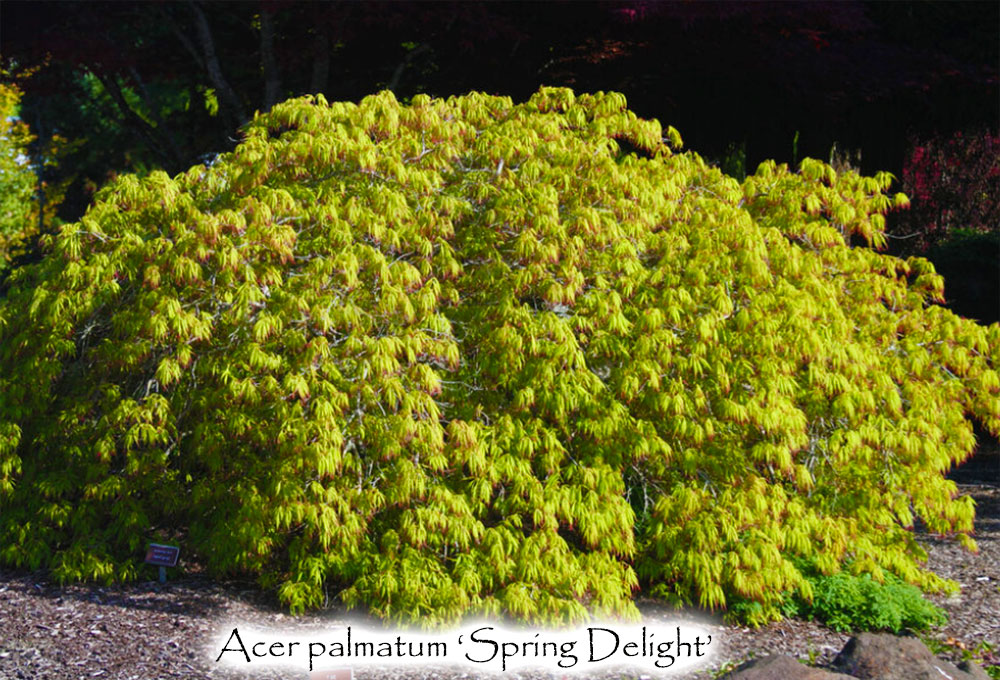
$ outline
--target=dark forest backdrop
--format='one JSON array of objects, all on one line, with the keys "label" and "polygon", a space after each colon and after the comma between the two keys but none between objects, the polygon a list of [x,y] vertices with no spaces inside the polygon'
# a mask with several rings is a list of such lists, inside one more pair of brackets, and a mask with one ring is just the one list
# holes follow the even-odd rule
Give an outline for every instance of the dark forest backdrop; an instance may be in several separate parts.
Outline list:
[{"label": "dark forest backdrop", "polygon": [[355,100],[387,87],[403,100],[421,91],[439,97],[479,90],[524,99],[541,85],[569,86],[578,91],[614,90],[625,93],[632,111],[677,127],[690,147],[738,176],[768,157],[793,165],[806,156],[852,164],[869,173],[890,170],[914,200],[913,209],[891,224],[893,249],[930,255],[949,279],[949,297],[960,312],[987,322],[1000,318],[998,115],[1000,3],[938,2],[727,3],[655,2],[410,3],[402,2],[6,2],[0,5],[0,48],[7,81],[23,91],[19,118],[30,127],[32,167],[59,210],[41,229],[81,216],[95,189],[116,173],[164,168],[173,173],[234,147],[240,125],[287,96],[321,92],[330,100]]}]

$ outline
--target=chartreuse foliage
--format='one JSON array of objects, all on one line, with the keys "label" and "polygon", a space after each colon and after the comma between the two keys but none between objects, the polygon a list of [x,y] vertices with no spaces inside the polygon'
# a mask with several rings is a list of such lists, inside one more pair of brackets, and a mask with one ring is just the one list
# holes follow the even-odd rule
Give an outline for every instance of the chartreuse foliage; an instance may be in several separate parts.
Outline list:
[{"label": "chartreuse foliage", "polygon": [[[942,281],[924,259],[901,261],[849,243],[853,237],[880,246],[888,197],[889,176],[863,177],[808,160],[797,173],[768,162],[741,185],[680,147],[677,132],[629,113],[623,96],[544,88],[523,105],[477,93],[441,101],[420,96],[404,107],[387,91],[354,104],[307,98],[286,102],[248,125],[235,152],[178,176],[122,177],[102,191],[85,217],[49,240],[43,262],[17,271],[0,312],[0,559],[9,565],[50,567],[62,579],[131,577],[145,541],[172,531],[215,573],[253,573],[294,610],[319,606],[329,590],[390,620],[453,621],[464,614],[507,615],[526,621],[575,621],[591,614],[635,616],[632,595],[641,582],[656,595],[715,609],[740,600],[760,603],[755,622],[776,618],[789,593],[810,599],[812,588],[792,560],[811,560],[824,572],[891,574],[929,589],[944,583],[920,567],[924,554],[909,531],[916,519],[971,546],[973,507],[942,474],[974,448],[970,416],[1000,432],[999,326],[984,328],[929,303],[941,295]],[[622,153],[619,139],[642,154]]]}]

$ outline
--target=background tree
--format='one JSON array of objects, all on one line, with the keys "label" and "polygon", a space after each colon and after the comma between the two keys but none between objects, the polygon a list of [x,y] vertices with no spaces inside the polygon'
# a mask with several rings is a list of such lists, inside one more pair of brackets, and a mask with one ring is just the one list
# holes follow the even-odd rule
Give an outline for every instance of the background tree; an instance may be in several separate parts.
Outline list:
[{"label": "background tree", "polygon": [[[40,140],[20,116],[20,104],[22,93],[16,84],[0,79],[0,275],[4,275],[13,262],[31,250],[33,237],[58,224],[56,215],[67,180],[54,184],[46,178],[65,152],[64,141],[58,136]],[[0,77],[7,78],[7,73],[0,73]]]},{"label": "background tree", "polygon": [[5,268],[11,259],[27,238],[37,227],[35,194],[36,182],[35,173],[31,170],[28,147],[32,140],[26,125],[17,117],[20,92],[13,86],[0,83],[0,268]]},{"label": "background tree", "polygon": [[625,92],[638,114],[672,121],[686,131],[689,142],[710,158],[722,159],[730,145],[744,148],[744,167],[752,171],[762,159],[826,158],[834,141],[842,148],[864,150],[860,167],[868,172],[886,169],[900,176],[909,133],[924,135],[995,123],[998,92],[996,26],[1000,19],[996,3],[731,3],[704,5],[685,3],[590,3],[571,7],[563,3],[302,3],[276,2],[30,3],[8,0],[1,9],[3,54],[23,67],[47,63],[43,72],[24,85],[26,111],[40,111],[45,127],[82,143],[62,171],[75,177],[62,213],[65,219],[78,219],[91,198],[86,187],[103,184],[108,172],[160,167],[176,173],[209,154],[234,148],[237,126],[287,96],[320,92],[332,99],[354,101],[387,86],[403,100],[422,91],[434,95],[461,94],[475,90],[526,98],[541,85],[565,85],[588,91],[611,90]]}]

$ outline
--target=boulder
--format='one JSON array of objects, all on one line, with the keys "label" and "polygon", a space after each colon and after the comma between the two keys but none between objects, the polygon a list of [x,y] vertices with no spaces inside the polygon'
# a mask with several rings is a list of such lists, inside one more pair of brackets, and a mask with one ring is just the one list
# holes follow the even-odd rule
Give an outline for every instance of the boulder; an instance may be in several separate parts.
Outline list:
[{"label": "boulder", "polygon": [[918,638],[886,634],[863,633],[851,638],[833,662],[834,670],[864,680],[988,680],[986,673],[975,664],[963,664],[965,670],[938,658]]},{"label": "boulder", "polygon": [[723,680],[773,680],[777,679],[786,680],[847,680],[849,676],[806,665],[787,655],[771,655],[750,660],[724,676]]},{"label": "boulder", "polygon": [[975,663],[963,662],[957,666],[938,658],[917,638],[887,634],[863,633],[850,639],[833,662],[832,670],[809,666],[788,655],[771,655],[749,660],[724,676],[722,680],[844,680],[852,677],[861,680],[990,680],[989,676]]}]

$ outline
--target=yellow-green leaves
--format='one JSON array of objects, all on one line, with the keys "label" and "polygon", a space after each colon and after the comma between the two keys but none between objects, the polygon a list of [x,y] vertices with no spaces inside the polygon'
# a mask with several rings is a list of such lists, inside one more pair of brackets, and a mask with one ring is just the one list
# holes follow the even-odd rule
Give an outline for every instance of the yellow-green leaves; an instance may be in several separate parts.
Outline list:
[{"label": "yellow-green leaves", "polygon": [[321,605],[329,589],[385,618],[435,625],[470,615],[506,615],[529,621],[576,622],[591,614],[633,617],[635,589],[710,608],[755,601],[753,624],[776,618],[788,592],[811,596],[798,557],[824,569],[887,570],[925,587],[940,587],[908,532],[916,519],[971,546],[972,507],[942,475],[975,446],[969,416],[1000,432],[1000,327],[983,328],[929,303],[942,297],[942,282],[928,262],[879,255],[886,211],[906,198],[887,196],[892,176],[863,177],[806,159],[797,172],[766,162],[741,185],[681,148],[678,131],[629,113],[623,95],[544,88],[524,104],[476,93],[444,100],[421,96],[405,107],[386,91],[352,104],[306,98],[284,102],[248,125],[235,152],[178,176],[122,177],[101,191],[85,218],[48,239],[44,261],[12,273],[0,323],[0,561],[21,566],[51,566],[62,579],[134,577],[141,544],[183,534],[186,550],[218,574],[251,573],[295,611]]}]

